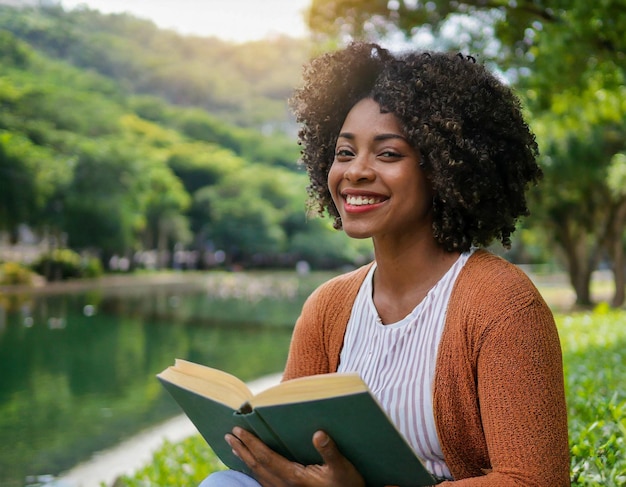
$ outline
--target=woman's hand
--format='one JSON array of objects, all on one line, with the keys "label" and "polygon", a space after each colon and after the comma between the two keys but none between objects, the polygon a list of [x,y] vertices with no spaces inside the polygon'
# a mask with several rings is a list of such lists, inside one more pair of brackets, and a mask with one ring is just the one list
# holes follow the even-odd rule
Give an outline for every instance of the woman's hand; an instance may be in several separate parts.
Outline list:
[{"label": "woman's hand", "polygon": [[333,440],[324,431],[317,431],[311,440],[323,459],[324,465],[302,465],[288,460],[272,450],[252,434],[240,428],[235,427],[232,434],[226,435],[226,440],[235,453],[252,471],[257,481],[264,487],[361,487],[365,486],[364,480],[354,467],[338,450]]}]

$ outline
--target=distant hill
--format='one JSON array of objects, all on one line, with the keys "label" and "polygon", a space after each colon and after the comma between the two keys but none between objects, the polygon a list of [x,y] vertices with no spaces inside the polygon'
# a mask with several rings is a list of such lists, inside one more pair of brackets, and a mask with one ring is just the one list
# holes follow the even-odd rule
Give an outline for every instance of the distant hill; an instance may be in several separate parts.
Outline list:
[{"label": "distant hill", "polygon": [[285,103],[300,79],[301,67],[308,57],[310,50],[307,41],[284,37],[241,44],[229,43],[213,37],[184,36],[172,31],[159,29],[154,23],[125,14],[105,14],[86,8],[65,11],[62,7],[48,1],[36,2],[40,7],[11,8],[0,5],[0,28],[8,31],[51,57],[65,60],[79,68],[95,71],[113,80],[129,93],[159,96],[176,105],[202,108],[226,121],[245,127],[254,127],[266,132],[276,130],[293,132],[294,128]]}]

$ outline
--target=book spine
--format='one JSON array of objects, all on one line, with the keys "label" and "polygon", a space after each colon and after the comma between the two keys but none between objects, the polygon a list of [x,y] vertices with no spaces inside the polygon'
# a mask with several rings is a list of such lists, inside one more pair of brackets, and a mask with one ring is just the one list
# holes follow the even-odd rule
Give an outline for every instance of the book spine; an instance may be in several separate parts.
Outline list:
[{"label": "book spine", "polygon": [[257,411],[244,409],[235,412],[234,415],[240,419],[244,420],[248,427],[249,428],[243,428],[253,433],[267,445],[271,449],[291,461],[297,461],[297,459],[284,443],[265,421]]}]

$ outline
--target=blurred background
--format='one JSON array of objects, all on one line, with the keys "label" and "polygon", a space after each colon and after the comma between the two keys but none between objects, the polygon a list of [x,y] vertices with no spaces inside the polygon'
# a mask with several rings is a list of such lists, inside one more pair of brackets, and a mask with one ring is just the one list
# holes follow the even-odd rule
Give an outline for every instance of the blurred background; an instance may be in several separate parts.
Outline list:
[{"label": "blurred background", "polygon": [[[311,56],[358,39],[374,40],[392,49],[441,49],[469,53],[498,72],[522,97],[540,145],[546,178],[532,200],[533,219],[523,223],[509,260],[568,272],[579,305],[589,305],[592,273],[600,268],[612,271],[615,288],[612,305],[624,303],[624,227],[626,223],[626,163],[624,119],[625,14],[623,1],[607,1],[593,6],[584,1],[454,2],[314,0],[253,2],[249,1],[105,1],[3,0],[0,12],[2,68],[0,131],[0,260],[27,264],[48,280],[64,279],[64,272],[93,275],[101,272],[172,268],[201,269],[222,266],[230,268],[291,267],[303,260],[315,269],[362,263],[372,254],[367,243],[347,240],[330,228],[329,221],[305,213],[306,178],[298,164],[297,130],[286,103],[299,81],[302,66]],[[79,254],[82,268],[73,269],[69,260]]]}]

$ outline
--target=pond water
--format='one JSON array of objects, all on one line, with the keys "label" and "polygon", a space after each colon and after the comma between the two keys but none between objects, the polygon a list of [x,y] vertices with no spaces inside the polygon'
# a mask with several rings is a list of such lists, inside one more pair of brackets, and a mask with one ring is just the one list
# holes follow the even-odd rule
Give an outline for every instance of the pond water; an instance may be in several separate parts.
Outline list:
[{"label": "pond water", "polygon": [[102,449],[111,446],[149,426],[181,412],[154,377],[179,357],[223,369],[247,380],[280,371],[285,361],[292,327],[304,299],[323,277],[309,277],[306,282],[292,274],[217,274],[196,275],[175,284],[131,285],[52,295],[0,295],[0,487],[24,487],[33,476],[57,475]]}]

